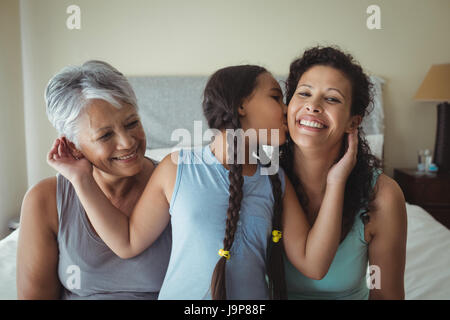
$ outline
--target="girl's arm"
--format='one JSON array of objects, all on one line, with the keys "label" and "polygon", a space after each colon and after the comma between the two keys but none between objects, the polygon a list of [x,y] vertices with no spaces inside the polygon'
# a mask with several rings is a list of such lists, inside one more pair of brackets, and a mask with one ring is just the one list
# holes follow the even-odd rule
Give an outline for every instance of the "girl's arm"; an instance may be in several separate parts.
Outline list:
[{"label": "girl's arm", "polygon": [[346,153],[339,162],[332,167],[328,174],[325,194],[317,217],[312,228],[309,224],[292,185],[287,178],[283,204],[283,242],[286,254],[291,263],[301,272],[306,276],[317,280],[321,279],[326,275],[338,248],[341,236],[342,214],[346,181],[356,162],[357,144],[357,130],[348,135],[349,146]]},{"label": "girl's arm", "polygon": [[286,254],[290,262],[302,273],[306,276],[313,279],[320,280],[326,275],[338,248],[341,234],[342,211],[345,185],[327,185],[325,195],[317,218],[312,228],[311,228],[303,211],[298,201],[294,190],[288,179],[286,179],[286,189],[283,204],[283,242]]},{"label": "girl's arm", "polygon": [[371,233],[371,239],[369,243],[369,265],[373,267],[373,272],[370,276],[374,283],[370,291],[369,299],[405,299],[404,280],[406,253],[407,229],[407,218],[404,195],[397,183],[390,178],[381,174],[377,181],[378,191],[374,201],[375,210],[371,211],[369,221]]},{"label": "girl's arm", "polygon": [[92,165],[85,159],[76,160],[69,154],[62,141],[57,141],[48,156],[48,163],[71,181],[82,204],[95,230],[105,243],[121,258],[130,258],[139,254],[147,248],[156,240],[166,227],[170,220],[169,209],[169,201],[175,182],[177,165],[171,159],[172,155],[168,155],[156,168],[148,182],[130,217],[111,204],[99,187],[92,176]]}]

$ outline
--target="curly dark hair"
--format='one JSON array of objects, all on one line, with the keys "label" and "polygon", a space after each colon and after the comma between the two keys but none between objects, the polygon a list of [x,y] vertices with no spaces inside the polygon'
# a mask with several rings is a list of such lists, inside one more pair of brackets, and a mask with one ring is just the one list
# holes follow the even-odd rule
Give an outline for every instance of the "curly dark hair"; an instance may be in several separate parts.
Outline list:
[{"label": "curly dark hair", "polygon": [[[245,98],[249,97],[257,86],[259,75],[269,72],[264,67],[250,65],[228,67],[218,70],[209,78],[203,94],[203,111],[209,127],[220,130],[227,129],[237,129],[241,128],[238,111]],[[227,216],[223,250],[230,251],[233,243],[238,221],[243,195],[243,187],[244,179],[242,173],[242,165],[237,162],[237,136],[228,135],[227,139],[229,147],[228,157],[234,157],[230,163],[229,178],[229,205],[227,211]],[[282,244],[274,244],[268,255],[267,266],[269,281],[269,291],[273,299],[286,299],[286,288],[284,274]],[[211,295],[213,300],[227,300],[225,274],[225,268],[228,258],[220,257],[217,263],[212,276],[211,285]],[[272,227],[280,231],[282,208],[282,194],[281,183],[277,172],[269,177],[272,187],[274,202]],[[234,155],[230,150],[234,144]],[[231,258],[234,255],[231,250]]]},{"label": "curly dark hair", "polygon": [[[358,115],[363,118],[373,110],[372,83],[359,64],[350,54],[342,52],[337,46],[316,46],[306,50],[301,57],[291,62],[289,75],[286,82],[286,105],[289,103],[296,90],[298,82],[303,74],[312,67],[318,65],[329,66],[342,72],[350,82],[352,89],[352,99],[350,115]],[[382,161],[372,155],[362,127],[358,127],[358,139],[357,162],[348,178],[345,189],[341,237],[341,243],[352,227],[358,212],[362,210],[360,217],[366,224],[369,218],[367,214],[371,209],[370,204],[374,197],[376,192],[372,187],[373,171],[383,167]],[[309,201],[301,181],[294,171],[294,156],[293,150],[294,144],[289,138],[288,143],[283,147],[284,155],[281,159],[281,164],[293,185],[300,202],[306,211]],[[340,160],[345,153],[347,146],[347,134],[344,133],[342,146],[339,156],[336,162]]]}]

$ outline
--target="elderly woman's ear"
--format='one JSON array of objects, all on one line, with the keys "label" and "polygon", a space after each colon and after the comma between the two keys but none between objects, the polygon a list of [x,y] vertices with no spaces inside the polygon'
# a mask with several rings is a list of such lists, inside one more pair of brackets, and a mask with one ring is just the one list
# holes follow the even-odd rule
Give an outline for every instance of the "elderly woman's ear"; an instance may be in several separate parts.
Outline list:
[{"label": "elderly woman's ear", "polygon": [[70,152],[74,158],[79,159],[84,158],[84,157],[83,153],[79,150],[77,148],[74,143],[70,141],[64,136],[63,135],[60,139],[62,140],[65,145],[69,148]]}]

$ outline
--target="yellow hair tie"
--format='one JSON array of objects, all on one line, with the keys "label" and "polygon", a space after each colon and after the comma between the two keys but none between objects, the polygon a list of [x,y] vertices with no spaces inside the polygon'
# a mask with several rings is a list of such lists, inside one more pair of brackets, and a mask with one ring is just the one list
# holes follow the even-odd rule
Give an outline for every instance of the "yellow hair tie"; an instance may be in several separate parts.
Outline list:
[{"label": "yellow hair tie", "polygon": [[282,237],[282,232],[278,230],[273,230],[272,233],[273,238],[272,239],[274,243],[278,243],[279,241]]},{"label": "yellow hair tie", "polygon": [[228,251],[226,251],[222,249],[221,248],[218,252],[219,255],[226,258],[227,260],[230,259],[230,252]]}]

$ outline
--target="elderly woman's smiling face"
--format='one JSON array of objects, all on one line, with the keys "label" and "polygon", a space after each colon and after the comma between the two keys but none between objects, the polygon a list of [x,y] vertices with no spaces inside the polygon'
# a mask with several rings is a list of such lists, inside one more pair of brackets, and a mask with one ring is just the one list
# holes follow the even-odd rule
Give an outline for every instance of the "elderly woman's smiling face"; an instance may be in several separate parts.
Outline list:
[{"label": "elderly woman's smiling face", "polygon": [[361,120],[361,116],[351,116],[352,92],[351,83],[342,72],[334,68],[327,66],[318,65],[310,68],[300,77],[296,90],[290,101],[288,108],[288,123],[290,135],[296,145],[306,147],[312,147],[323,146],[329,148],[339,144],[344,134],[350,132],[356,128]]},{"label": "elderly woman's smiling face", "polygon": [[137,111],[132,105],[124,104],[120,109],[103,100],[97,99],[93,99],[81,114],[78,123],[78,143],[82,154],[97,168],[106,173],[116,176],[127,177],[135,175],[143,169],[145,159],[146,139]]}]

